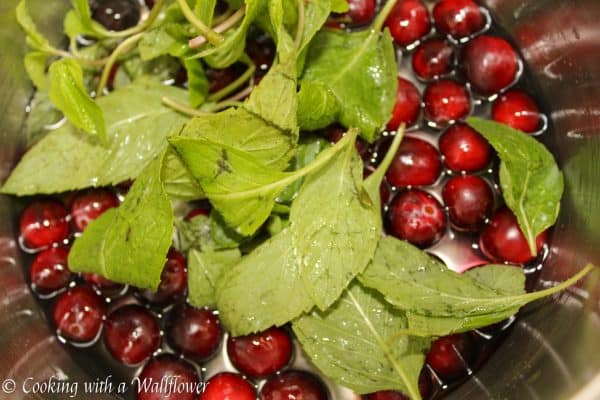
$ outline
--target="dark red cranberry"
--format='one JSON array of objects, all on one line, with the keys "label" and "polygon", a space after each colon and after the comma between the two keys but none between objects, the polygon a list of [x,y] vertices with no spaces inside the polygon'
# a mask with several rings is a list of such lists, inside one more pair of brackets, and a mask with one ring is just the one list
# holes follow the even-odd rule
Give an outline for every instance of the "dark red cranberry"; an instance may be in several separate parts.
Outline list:
[{"label": "dark red cranberry", "polygon": [[57,328],[57,332],[61,337],[74,342],[85,343],[94,340],[98,335],[102,326],[102,322],[105,310],[105,306],[102,298],[95,293],[90,287],[80,286],[70,289],[59,296],[53,308],[53,319],[54,323]]},{"label": "dark red cranberry", "polygon": [[213,355],[219,347],[222,335],[222,331],[219,319],[215,312],[210,310],[195,308],[184,304],[177,307],[172,313],[167,329],[167,339],[173,348],[187,356],[199,359],[205,359]]},{"label": "dark red cranberry", "polygon": [[104,342],[108,350],[115,359],[127,365],[132,365],[137,364],[148,358],[158,349],[161,340],[160,333],[160,329],[156,317],[149,311],[142,306],[131,304],[117,309],[109,314],[105,322],[104,329]]},{"label": "dark red cranberry", "polygon": [[469,365],[473,362],[475,354],[474,345],[473,341],[469,334],[462,333],[460,334],[455,334],[442,337],[433,342],[431,347],[426,357],[426,361],[439,377],[445,380],[459,377],[470,372]]},{"label": "dark red cranberry", "polygon": [[431,245],[438,241],[444,234],[446,226],[446,217],[442,205],[431,195],[421,190],[415,189],[399,193],[393,200],[388,212],[389,226],[389,230],[391,234],[400,239],[404,239],[415,245],[423,248]]},{"label": "dark red cranberry", "polygon": [[460,229],[472,231],[476,231],[484,222],[486,218],[490,216],[493,210],[494,202],[493,193],[489,185],[485,180],[478,176],[470,175],[452,177],[445,185],[442,191],[442,195],[444,202],[448,209],[449,217],[454,226]]},{"label": "dark red cranberry", "polygon": [[134,0],[104,0],[100,1],[97,1],[98,4],[92,8],[92,18],[101,24],[107,29],[115,31],[121,31],[132,27],[136,25],[140,18],[140,5]]},{"label": "dark red cranberry", "polygon": [[207,207],[198,207],[193,209],[187,213],[184,219],[188,221],[199,215],[203,215],[208,216],[210,213],[210,209]]},{"label": "dark red cranberry", "polygon": [[246,48],[246,52],[256,67],[258,72],[264,74],[269,69],[273,62],[275,56],[276,50],[275,44],[271,38],[271,37],[263,33],[254,33],[248,37]]},{"label": "dark red cranberry", "polygon": [[445,131],[440,137],[439,142],[440,151],[444,157],[444,162],[451,170],[458,171],[473,172],[481,170],[487,166],[491,161],[493,153],[492,149],[487,140],[476,131],[469,126],[463,123],[457,123]]},{"label": "dark red cranberry", "polygon": [[427,118],[438,126],[443,126],[460,119],[467,117],[471,109],[471,102],[470,95],[465,86],[455,81],[444,79],[429,84],[424,93],[425,114]]},{"label": "dark red cranberry", "polygon": [[446,75],[452,72],[454,60],[454,47],[446,40],[439,38],[433,38],[423,42],[418,46],[413,54],[412,61],[412,66],[413,70],[418,77],[424,80],[430,80],[440,76]]},{"label": "dark red cranberry", "polygon": [[421,97],[419,91],[412,82],[402,78],[398,78],[398,86],[395,105],[390,119],[387,125],[387,130],[397,130],[402,122],[408,127],[415,124],[419,116],[421,107]]},{"label": "dark red cranberry", "polygon": [[396,43],[401,46],[409,46],[423,37],[431,31],[431,24],[428,10],[421,0],[405,0],[396,2],[395,6],[387,18],[385,24],[390,30],[390,32]]},{"label": "dark red cranberry", "polygon": [[210,378],[206,384],[205,390],[200,395],[199,400],[223,400],[227,399],[236,400],[256,400],[256,392],[254,386],[240,375],[228,372],[222,372]]},{"label": "dark red cranberry", "polygon": [[540,111],[535,101],[528,94],[521,90],[517,89],[513,89],[508,91],[500,96],[492,105],[492,119],[507,125],[515,129],[528,133],[534,133],[540,129],[541,122]]},{"label": "dark red cranberry", "polygon": [[83,273],[82,276],[85,281],[92,285],[101,290],[110,290],[124,287],[122,284],[112,281],[98,274],[90,273]]},{"label": "dark red cranberry", "polygon": [[432,185],[439,178],[442,168],[442,166],[439,153],[435,147],[424,140],[412,137],[405,137],[402,142],[386,174],[387,179],[390,184],[397,187]]},{"label": "dark red cranberry", "polygon": [[152,304],[161,305],[171,302],[177,301],[185,297],[187,286],[187,276],[186,261],[183,255],[174,249],[170,249],[167,256],[167,260],[161,275],[161,281],[157,291],[145,290],[141,292],[142,296]]},{"label": "dark red cranberry", "polygon": [[482,30],[486,23],[486,18],[475,1],[471,0],[441,0],[435,6],[433,10],[433,17],[436,28],[441,33],[451,36],[456,39],[462,39],[478,32]]},{"label": "dark red cranberry", "polygon": [[328,400],[328,392],[321,380],[312,374],[304,371],[294,370],[289,370],[275,376],[268,380],[262,388],[259,395],[259,400]]},{"label": "dark red cranberry", "polygon": [[38,254],[32,262],[30,270],[30,278],[33,289],[38,293],[45,295],[50,294],[66,287],[71,278],[71,273],[68,268],[67,260],[69,250],[65,247],[58,247],[45,250]]},{"label": "dark red cranberry", "polygon": [[53,200],[44,200],[42,201],[35,201],[26,207],[22,213],[20,219],[20,234],[24,245],[30,249],[38,249],[46,247],[50,245],[64,241],[69,235],[69,228],[67,220],[67,212],[64,206],[60,202]]},{"label": "dark red cranberry", "polygon": [[[344,137],[347,129],[339,125],[335,124],[329,126],[324,130],[324,134],[327,139],[332,143],[336,143]],[[359,154],[363,160],[367,160],[370,155],[370,149],[368,143],[359,136],[355,142],[355,146]]]},{"label": "dark red cranberry", "polygon": [[90,190],[78,193],[73,200],[71,207],[71,215],[74,226],[79,231],[83,231],[92,220],[94,220],[107,210],[119,206],[119,200],[115,193],[107,189],[92,189]]},{"label": "dark red cranberry", "polygon": [[519,63],[517,54],[509,42],[500,37],[488,35],[482,35],[468,42],[463,49],[461,56],[461,64],[465,75],[475,91],[484,96],[490,96],[499,92],[513,83],[516,79],[519,68]]},{"label": "dark red cranberry", "polygon": [[[493,215],[488,224],[483,230],[480,237],[480,246],[483,253],[492,260],[497,262],[526,263],[530,261],[534,258],[530,251],[527,241],[520,228],[516,216],[507,208],[502,208]],[[547,239],[547,231],[545,231],[536,237],[536,241],[537,251],[540,251]]]},{"label": "dark red cranberry", "polygon": [[234,366],[241,372],[249,376],[256,378],[265,377],[274,373],[286,366],[290,361],[292,354],[292,340],[290,335],[285,329],[273,327],[263,332],[246,336],[236,337],[230,337],[227,344],[227,349],[229,357]]},{"label": "dark red cranberry", "polygon": [[333,14],[328,23],[329,26],[343,26],[354,27],[367,24],[372,21],[376,14],[376,0],[347,0],[349,9],[346,13],[340,14]]},{"label": "dark red cranberry", "polygon": [[210,84],[209,85],[209,93],[214,93],[226,87],[230,84],[234,82],[243,72],[247,67],[238,63],[224,69],[217,69],[207,68],[205,71]]},{"label": "dark red cranberry", "polygon": [[[202,384],[196,371],[192,365],[185,361],[171,354],[162,354],[149,361],[142,370],[138,378],[134,380],[137,384],[136,390],[136,400],[196,400],[202,391]],[[181,390],[169,390],[166,386],[172,381],[176,388],[181,388]],[[156,385],[162,385],[162,389]]]}]

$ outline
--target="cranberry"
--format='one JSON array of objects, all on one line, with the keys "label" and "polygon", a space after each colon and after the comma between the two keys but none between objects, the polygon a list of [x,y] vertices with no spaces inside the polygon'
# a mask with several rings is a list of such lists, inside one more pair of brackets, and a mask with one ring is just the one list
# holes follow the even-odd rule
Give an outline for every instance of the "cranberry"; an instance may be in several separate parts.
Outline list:
[{"label": "cranberry", "polygon": [[200,359],[204,359],[213,355],[219,347],[221,339],[222,333],[220,322],[217,315],[213,311],[205,309],[199,309],[183,304],[176,308],[172,313],[167,329],[167,338],[172,347],[178,351],[188,356]]},{"label": "cranberry", "polygon": [[38,293],[44,295],[48,295],[66,287],[71,278],[71,273],[68,268],[67,260],[68,256],[68,249],[64,247],[57,247],[45,250],[38,254],[32,262],[30,270],[30,278],[33,289]]},{"label": "cranberry", "polygon": [[140,18],[140,8],[138,3],[134,0],[104,0],[96,2],[99,3],[92,8],[92,18],[109,30],[120,31],[130,28],[136,25]]},{"label": "cranberry", "polygon": [[183,255],[174,249],[170,249],[167,256],[167,260],[161,275],[161,280],[158,289],[155,293],[150,290],[141,291],[141,295],[152,304],[161,305],[177,301],[185,297],[187,286],[187,276],[186,261]]},{"label": "cranberry", "polygon": [[436,148],[424,140],[412,137],[405,137],[401,143],[399,148],[386,174],[387,179],[390,184],[397,187],[416,186],[430,185],[436,182],[442,170],[442,165],[440,159],[440,155]]},{"label": "cranberry", "polygon": [[315,376],[307,372],[296,370],[290,370],[273,377],[266,382],[260,392],[259,399],[262,400],[327,400],[329,396],[323,383]]},{"label": "cranberry", "polygon": [[59,296],[53,308],[53,319],[57,329],[57,333],[65,339],[83,343],[89,342],[95,339],[98,335],[102,326],[102,322],[104,315],[104,303],[101,297],[96,294],[90,287],[80,286],[70,289]]},{"label": "cranberry", "polygon": [[470,372],[469,368],[469,364],[473,362],[475,354],[473,340],[468,334],[462,333],[460,334],[454,334],[442,337],[433,342],[431,347],[426,357],[426,361],[439,377],[443,379],[452,379]]},{"label": "cranberry", "polygon": [[67,220],[67,213],[64,207],[60,202],[53,200],[45,200],[43,201],[35,201],[26,207],[22,213],[20,219],[20,233],[23,243],[27,248],[38,249],[63,241],[69,236],[69,228]]},{"label": "cranberry", "polygon": [[212,377],[206,384],[205,390],[200,395],[199,400],[256,400],[256,391],[252,384],[250,383],[240,375],[228,372],[222,372]]},{"label": "cranberry", "polygon": [[450,179],[445,185],[442,192],[443,199],[448,209],[450,220],[457,228],[476,232],[493,210],[494,202],[493,192],[487,182],[479,176],[467,175],[465,176],[456,176]]},{"label": "cranberry", "polygon": [[443,126],[465,117],[469,115],[471,107],[471,101],[469,92],[464,85],[452,80],[444,79],[429,84],[424,93],[425,114],[428,119],[438,126]]},{"label": "cranberry", "polygon": [[105,321],[104,332],[104,341],[107,348],[114,358],[123,363],[129,365],[137,364],[150,357],[158,348],[160,344],[160,329],[156,317],[149,311],[142,306],[131,304],[117,309],[110,314]]},{"label": "cranberry", "polygon": [[[481,233],[480,240],[480,245],[481,249],[486,256],[494,261],[500,262],[502,261],[520,264],[530,262],[534,257],[531,253],[526,239],[522,233],[515,215],[507,208],[502,208],[493,215],[488,224]],[[547,238],[547,231],[545,231],[536,237],[536,243],[537,250],[540,251]]]},{"label": "cranberry", "polygon": [[486,19],[476,2],[472,0],[441,0],[435,6],[433,10],[433,16],[435,25],[438,31],[444,34],[449,35],[456,39],[461,39],[474,34],[482,30],[486,23]]},{"label": "cranberry", "polygon": [[[324,134],[327,139],[332,143],[336,143],[344,137],[347,129],[339,125],[335,124],[329,126],[324,130]],[[359,154],[363,160],[367,160],[370,155],[370,149],[368,143],[364,141],[365,140],[360,137],[359,136],[355,142],[355,146]]]},{"label": "cranberry", "polygon": [[209,93],[215,93],[232,83],[242,74],[246,67],[242,64],[237,63],[233,65],[224,69],[219,69],[207,68],[205,72],[209,81]]},{"label": "cranberry", "polygon": [[490,96],[499,92],[513,83],[516,79],[519,68],[519,63],[517,54],[511,45],[504,39],[500,37],[488,35],[482,35],[467,43],[463,49],[461,56],[461,63],[465,75],[475,91],[484,96]]},{"label": "cranberry", "polygon": [[492,105],[492,119],[505,124],[515,129],[528,133],[533,133],[539,130],[541,123],[540,111],[536,103],[528,94],[521,90],[513,89],[501,95]]},{"label": "cranberry", "polygon": [[[201,392],[202,385],[195,369],[191,364],[171,354],[162,354],[151,360],[147,363],[136,380],[138,383],[136,400],[194,400],[198,398],[198,393]],[[174,382],[176,388],[181,388],[181,390],[171,390],[156,388],[158,384],[163,385],[163,381],[165,386],[170,382]]]},{"label": "cranberry", "polygon": [[457,171],[473,172],[478,171],[486,167],[491,161],[493,153],[492,148],[483,136],[469,126],[463,123],[457,123],[445,131],[441,136],[439,140],[439,147],[444,159],[445,164],[452,170]]},{"label": "cranberry", "polygon": [[262,33],[260,34],[254,34],[250,36],[247,41],[246,52],[256,67],[256,74],[260,76],[264,76],[272,64],[275,56],[276,50],[275,44],[272,39],[267,35]]},{"label": "cranberry", "polygon": [[414,84],[407,80],[402,78],[398,78],[398,86],[395,105],[390,119],[387,125],[387,130],[397,130],[402,122],[407,126],[414,125],[419,116],[421,107],[421,96]]},{"label": "cranberry", "polygon": [[109,290],[113,289],[122,288],[123,286],[122,284],[112,281],[98,274],[90,273],[83,273],[82,276],[85,281],[92,285],[101,290]]},{"label": "cranberry", "polygon": [[425,80],[430,80],[448,74],[452,72],[454,60],[454,47],[446,40],[439,38],[433,38],[423,42],[418,46],[413,54],[412,61],[412,68],[418,78]]},{"label": "cranberry", "polygon": [[230,337],[227,344],[227,350],[231,361],[236,368],[241,372],[249,376],[256,378],[264,377],[273,374],[287,365],[291,359],[292,353],[292,340],[290,335],[285,329],[273,327],[263,332],[246,336],[238,337]]},{"label": "cranberry", "polygon": [[199,215],[203,215],[208,216],[210,213],[210,209],[207,207],[198,207],[193,209],[187,213],[184,219],[188,221]]},{"label": "cranberry", "polygon": [[401,193],[394,198],[391,204],[388,214],[390,233],[400,239],[404,239],[417,246],[422,247],[427,247],[435,243],[443,236],[446,226],[446,217],[442,205],[431,195],[421,190],[413,189]]},{"label": "cranberry", "polygon": [[97,218],[108,209],[120,206],[119,205],[119,200],[115,193],[106,189],[93,189],[77,194],[75,197],[71,206],[71,215],[73,223],[78,231],[83,231],[91,221]]},{"label": "cranberry", "polygon": [[343,24],[350,27],[365,25],[372,21],[376,14],[376,0],[347,0],[350,9],[345,13],[336,15],[332,18],[332,22],[339,24],[337,25]]},{"label": "cranberry", "polygon": [[404,0],[397,2],[387,18],[385,24],[390,30],[390,32],[396,43],[401,46],[410,46],[430,32],[431,28],[431,24],[428,10],[421,0]]}]

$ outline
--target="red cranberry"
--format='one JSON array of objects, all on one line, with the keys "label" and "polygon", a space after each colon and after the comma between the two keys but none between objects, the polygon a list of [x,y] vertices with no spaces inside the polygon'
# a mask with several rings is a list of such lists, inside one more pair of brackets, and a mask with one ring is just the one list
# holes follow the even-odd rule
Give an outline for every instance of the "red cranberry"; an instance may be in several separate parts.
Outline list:
[{"label": "red cranberry", "polygon": [[456,176],[450,179],[445,185],[442,192],[443,199],[448,209],[450,220],[457,228],[476,232],[493,210],[494,202],[493,192],[487,182],[479,176],[467,175],[465,176]]},{"label": "red cranberry", "polygon": [[425,41],[416,48],[412,58],[412,66],[413,70],[418,77],[424,80],[430,80],[440,76],[446,75],[452,72],[454,59],[454,47],[446,40],[439,38],[434,38]]},{"label": "red cranberry", "polygon": [[399,187],[432,185],[438,178],[442,169],[439,153],[436,148],[424,140],[412,137],[405,137],[402,142],[386,174],[389,183],[394,186]]},{"label": "red cranberry", "polygon": [[[522,233],[515,215],[507,208],[502,208],[493,215],[488,224],[483,230],[480,237],[480,246],[483,253],[489,258],[497,262],[526,263],[532,260],[534,257],[531,253],[526,239]],[[545,231],[536,237],[536,242],[537,250],[540,251],[547,238],[547,231]]]},{"label": "red cranberry", "polygon": [[323,383],[315,376],[307,372],[296,370],[290,370],[273,377],[266,382],[260,392],[259,399],[262,400],[327,400],[329,396]]},{"label": "red cranberry", "polygon": [[184,219],[188,221],[199,215],[203,215],[207,216],[210,214],[210,210],[207,206],[207,208],[202,207],[198,207],[193,209],[187,213]]},{"label": "red cranberry", "polygon": [[68,249],[64,247],[57,247],[45,250],[38,254],[33,261],[30,270],[30,278],[33,289],[38,293],[45,295],[50,294],[66,287],[71,278],[71,273],[68,268],[67,260],[68,256]]},{"label": "red cranberry", "polygon": [[444,157],[445,164],[452,170],[457,171],[473,172],[478,171],[486,167],[491,161],[493,152],[491,147],[484,137],[469,126],[463,123],[457,123],[446,130],[441,136],[439,140],[439,147],[441,152]]},{"label": "red cranberry", "polygon": [[499,92],[510,85],[515,81],[519,67],[518,55],[511,45],[504,38],[487,35],[482,35],[468,42],[463,49],[461,56],[461,63],[466,77],[476,92],[484,96],[490,96]]},{"label": "red cranberry", "polygon": [[407,80],[402,78],[398,78],[398,86],[395,105],[390,119],[387,125],[387,130],[397,130],[402,122],[407,126],[414,125],[417,120],[418,119],[421,107],[421,96],[414,84]]},{"label": "red cranberry", "polygon": [[199,400],[256,400],[256,392],[254,386],[240,375],[228,372],[222,372],[210,378],[206,384],[205,390],[200,395]]},{"label": "red cranberry", "polygon": [[345,13],[333,16],[332,21],[338,25],[343,24],[350,27],[353,27],[367,24],[372,21],[376,14],[376,0],[347,0],[350,9]]},{"label": "red cranberry", "polygon": [[73,200],[71,208],[71,215],[73,223],[78,231],[83,231],[91,221],[97,218],[108,209],[120,206],[119,205],[119,201],[117,196],[112,191],[105,189],[92,189],[78,194]]},{"label": "red cranberry", "polygon": [[107,348],[114,358],[123,363],[129,365],[137,364],[148,358],[158,349],[161,340],[160,335],[160,328],[155,316],[149,311],[143,307],[138,305],[127,305],[114,311],[106,318],[104,329],[104,341]]},{"label": "red cranberry", "polygon": [[401,46],[409,46],[423,37],[431,31],[431,24],[428,10],[421,0],[404,0],[396,2],[393,9],[387,18],[385,24],[390,30],[390,32],[396,43]]},{"label": "red cranberry", "polygon": [[[329,126],[324,130],[324,134],[327,139],[332,143],[336,143],[344,137],[347,129],[339,125],[335,124]],[[370,149],[368,143],[364,141],[361,137],[358,137],[355,143],[355,146],[359,154],[363,160],[367,160],[370,155]]]},{"label": "red cranberry", "polygon": [[236,368],[241,372],[249,376],[256,378],[264,377],[273,374],[287,365],[291,359],[292,353],[292,340],[289,333],[285,329],[273,327],[263,332],[246,336],[238,337],[230,337],[227,344],[227,350],[231,361]]},{"label": "red cranberry", "polygon": [[199,359],[204,359],[213,355],[219,347],[221,339],[222,333],[220,322],[217,315],[213,311],[205,309],[199,309],[183,304],[175,309],[172,313],[167,330],[167,337],[172,347],[187,356]]},{"label": "red cranberry", "polygon": [[[138,378],[134,380],[137,383],[136,394],[136,400],[194,400],[198,398],[198,393],[202,392],[202,384],[194,367],[187,362],[171,354],[162,354],[151,360],[145,365]],[[168,391],[164,388],[161,390],[152,385],[162,384],[161,382],[169,383],[174,382],[181,391],[177,390]]]},{"label": "red cranberry", "polygon": [[446,79],[430,83],[424,93],[425,114],[427,118],[438,126],[446,125],[469,115],[471,107],[471,101],[469,92],[463,85],[455,81]]},{"label": "red cranberry", "polygon": [[92,18],[109,30],[120,31],[130,28],[136,25],[140,18],[140,7],[135,0],[104,0],[98,1],[98,5],[92,8]]},{"label": "red cranberry", "polygon": [[389,230],[391,234],[398,238],[406,240],[415,245],[423,248],[431,245],[438,241],[443,235],[446,227],[446,217],[442,205],[431,195],[421,190],[415,189],[400,193],[393,200],[388,213],[389,223]]},{"label": "red cranberry", "polygon": [[486,19],[476,2],[472,0],[441,0],[435,6],[433,10],[433,16],[435,25],[438,31],[444,34],[449,35],[456,39],[462,39],[478,32],[482,30],[486,23]]},{"label": "red cranberry", "polygon": [[473,340],[468,334],[462,333],[460,334],[455,334],[442,337],[433,342],[431,347],[426,357],[426,361],[439,377],[443,379],[451,379],[465,374],[469,372],[469,365],[474,359],[475,353]]},{"label": "red cranberry", "polygon": [[492,105],[492,119],[505,124],[515,129],[528,133],[533,133],[539,130],[541,123],[540,111],[536,103],[528,94],[521,90],[517,89],[513,89],[501,95]]},{"label": "red cranberry", "polygon": [[90,273],[83,273],[82,276],[85,281],[92,285],[101,290],[109,290],[113,289],[122,288],[123,286],[122,284],[112,281],[98,274]]},{"label": "red cranberry", "polygon": [[53,313],[53,319],[59,335],[65,339],[83,343],[89,342],[95,339],[98,335],[102,326],[102,322],[105,308],[103,300],[89,287],[80,286],[70,289],[59,296],[54,306]]},{"label": "red cranberry", "polygon": [[20,217],[20,233],[23,243],[27,248],[34,249],[38,249],[46,247],[50,245],[64,241],[69,235],[69,228],[67,220],[67,213],[64,207],[60,202],[53,200],[45,200],[43,201],[35,201],[26,207]]},{"label": "red cranberry", "polygon": [[187,286],[187,276],[186,261],[183,255],[174,249],[170,249],[167,256],[167,260],[161,275],[161,281],[157,291],[155,293],[149,290],[142,291],[142,296],[152,304],[161,305],[171,302],[177,301],[185,297]]}]

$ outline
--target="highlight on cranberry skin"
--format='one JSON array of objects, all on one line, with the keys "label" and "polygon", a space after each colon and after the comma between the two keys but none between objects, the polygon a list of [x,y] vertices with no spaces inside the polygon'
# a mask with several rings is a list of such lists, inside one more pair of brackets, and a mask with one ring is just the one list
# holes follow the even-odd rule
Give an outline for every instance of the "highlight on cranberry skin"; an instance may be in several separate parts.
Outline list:
[{"label": "highlight on cranberry skin", "polygon": [[537,104],[533,98],[525,92],[519,89],[511,89],[497,98],[492,105],[492,119],[515,129],[528,133],[534,133],[540,130],[542,126],[542,115]]},{"label": "highlight on cranberry skin", "polygon": [[419,91],[413,83],[408,80],[398,77],[398,86],[395,105],[394,106],[391,117],[387,124],[387,129],[393,131],[398,129],[403,122],[407,128],[413,125],[417,122],[421,108],[421,96]]},{"label": "highlight on cranberry skin", "polygon": [[214,376],[207,381],[205,389],[200,395],[198,400],[222,400],[226,399],[239,400],[256,400],[256,391],[253,385],[241,375],[229,372],[223,372]]},{"label": "highlight on cranberry skin", "polygon": [[31,202],[23,211],[20,218],[20,238],[24,246],[33,250],[39,250],[49,246],[55,243],[61,243],[69,237],[69,226],[67,218],[67,212],[62,203],[56,200],[49,199]]},{"label": "highlight on cranberry skin", "polygon": [[[202,393],[204,386],[196,370],[190,363],[171,354],[161,354],[150,360],[143,368],[138,377],[134,378],[134,389],[136,393],[136,400],[198,400],[198,393]],[[162,389],[152,386],[152,383],[169,382],[169,381],[176,382],[179,387],[184,388],[181,390],[171,390],[167,387]],[[221,396],[221,400],[227,398]],[[204,399],[201,394],[200,398]]]},{"label": "highlight on cranberry skin", "polygon": [[57,329],[57,334],[64,339],[70,341],[75,344],[87,344],[95,340],[99,335],[105,313],[105,305],[103,299],[99,296],[90,288],[86,286],[79,286],[71,289],[59,296],[55,302],[52,314],[54,323]]}]

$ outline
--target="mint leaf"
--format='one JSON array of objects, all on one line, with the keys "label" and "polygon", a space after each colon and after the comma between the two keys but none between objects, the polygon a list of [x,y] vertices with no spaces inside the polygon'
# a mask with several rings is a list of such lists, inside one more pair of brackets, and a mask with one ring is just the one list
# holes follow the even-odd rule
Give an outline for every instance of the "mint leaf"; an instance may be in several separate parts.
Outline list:
[{"label": "mint leaf", "polygon": [[173,149],[169,147],[164,158],[162,173],[162,180],[167,194],[173,198],[183,200],[193,200],[206,198],[197,182],[185,165]]},{"label": "mint leaf", "polygon": [[187,72],[189,96],[189,102],[192,108],[196,108],[205,102],[209,94],[209,90],[210,84],[208,78],[200,61],[192,59],[193,60],[184,60],[184,66]]},{"label": "mint leaf", "polygon": [[497,152],[501,160],[500,170],[499,174],[503,197],[507,205],[516,216],[520,227],[529,244],[531,255],[536,255],[536,237],[545,230],[554,224],[558,216],[560,203],[564,188],[563,177],[551,153],[540,142],[524,133],[499,123],[472,117],[467,119],[468,124],[484,136]]},{"label": "mint leaf", "polygon": [[43,91],[47,90],[46,64],[49,56],[45,53],[37,51],[27,53],[24,59],[24,65],[28,75],[31,80],[35,86],[38,90]]},{"label": "mint leaf", "polygon": [[402,312],[391,308],[377,293],[354,282],[344,293],[335,305],[325,312],[314,311],[293,322],[293,329],[304,350],[311,360],[324,374],[340,384],[348,387],[361,394],[385,390],[398,390],[408,393],[413,400],[421,398],[418,387],[418,378],[424,362],[424,353],[429,346],[429,340],[406,336],[395,339],[393,333],[405,329],[407,325],[405,316]]},{"label": "mint leaf", "polygon": [[217,2],[217,0],[196,0],[196,5],[195,3],[194,11],[201,21],[203,21],[206,26],[212,26],[213,16],[214,18],[214,13]]},{"label": "mint leaf", "polygon": [[229,227],[221,215],[217,211],[213,209],[210,214],[209,223],[210,221],[210,230],[211,238],[214,244],[214,247],[220,249],[226,249],[237,248],[249,238],[239,234]]},{"label": "mint leaf", "polygon": [[49,71],[50,87],[49,92],[51,101],[65,116],[73,125],[92,135],[97,136],[104,142],[107,135],[105,122],[103,113],[101,109],[89,95],[83,81],[83,71],[80,65],[72,59],[64,59],[53,62],[50,66]]},{"label": "mint leaf", "polygon": [[161,103],[161,97],[165,95],[185,101],[187,95],[184,90],[165,86],[150,79],[139,79],[134,83],[100,98],[97,103],[104,113],[108,138],[108,146],[101,145],[92,136],[82,133],[71,124],[67,124],[51,132],[26,153],[3,186],[1,192],[19,195],[29,195],[39,193],[54,193],[96,186],[104,186],[116,184],[128,179],[135,179],[147,163],[165,149],[167,143],[164,137],[175,128],[185,122],[186,118]]},{"label": "mint leaf", "polygon": [[343,13],[349,11],[349,4],[347,0],[331,0],[331,11],[337,13]]},{"label": "mint leaf", "polygon": [[58,111],[50,101],[48,93],[43,91],[37,90],[29,104],[30,110],[29,114],[25,120],[25,127],[27,138],[27,142],[26,147],[28,148],[32,146],[40,140],[52,130],[52,126],[58,123],[63,119],[63,115]]},{"label": "mint leaf", "polygon": [[140,56],[143,61],[148,61],[163,55],[170,55],[174,57],[184,57],[189,51],[188,41],[191,36],[185,25],[178,23],[170,22],[166,22],[158,26],[145,32],[138,46]]},{"label": "mint leaf", "polygon": [[198,215],[189,220],[184,219],[175,221],[176,235],[175,234],[174,246],[181,252],[186,252],[194,248],[199,250],[208,249],[212,249],[215,247],[211,235],[210,218],[205,215]]},{"label": "mint leaf", "polygon": [[218,251],[212,250],[201,250],[192,249],[188,254],[188,296],[187,301],[192,305],[196,307],[207,307],[214,308],[216,305],[216,297],[215,288],[218,280],[222,273],[240,261],[241,257],[241,252],[237,249],[222,250]]},{"label": "mint leaf", "polygon": [[124,201],[118,208],[107,211],[96,220],[92,221],[81,236],[75,240],[69,254],[69,268],[75,272],[92,272],[121,283],[131,284],[141,288],[157,289],[173,233],[173,215],[172,206],[160,180],[163,154],[149,163],[133,184]]},{"label": "mint leaf", "polygon": [[320,82],[307,81],[302,83],[298,96],[298,122],[302,129],[310,131],[314,131],[332,124],[339,118],[342,106],[335,94],[328,86]]},{"label": "mint leaf", "polygon": [[17,21],[27,35],[27,44],[34,49],[47,52],[53,48],[45,37],[38,31],[36,26],[27,9],[27,0],[21,0],[16,8],[16,17]]}]

